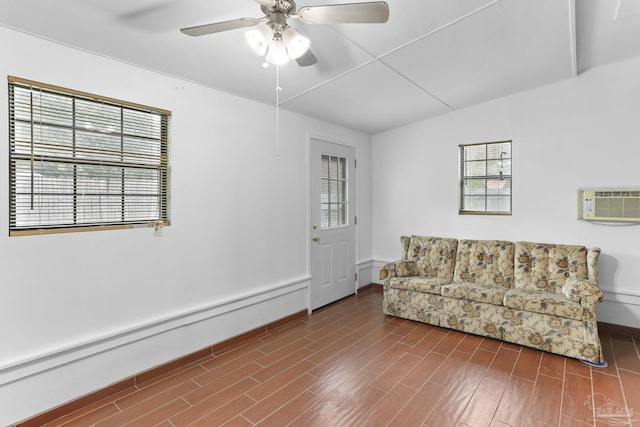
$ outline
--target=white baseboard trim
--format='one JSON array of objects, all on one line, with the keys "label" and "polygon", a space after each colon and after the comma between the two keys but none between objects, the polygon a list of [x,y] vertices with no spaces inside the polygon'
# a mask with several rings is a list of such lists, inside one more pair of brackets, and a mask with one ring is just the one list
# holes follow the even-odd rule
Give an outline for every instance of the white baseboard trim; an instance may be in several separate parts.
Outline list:
[{"label": "white baseboard trim", "polygon": [[356,262],[356,268],[360,270],[369,268],[373,267],[374,260],[370,259],[366,260],[361,260]]},{"label": "white baseboard trim", "polygon": [[637,328],[640,323],[640,294],[630,291],[614,291],[610,289],[602,289],[604,296],[604,301],[596,306],[598,321],[613,324]]},{"label": "white baseboard trim", "polygon": [[373,259],[367,260],[361,260],[356,262],[356,270],[358,279],[357,286],[358,289],[364,286],[368,285],[372,283],[372,279]]},{"label": "white baseboard trim", "polygon": [[381,284],[385,281],[379,279],[379,271],[387,264],[393,261],[387,260],[373,260],[372,263],[373,270],[372,275],[372,283]]},{"label": "white baseboard trim", "polygon": [[[186,310],[170,314],[124,329],[115,331],[37,354],[6,363],[0,367],[0,386],[6,385],[17,380],[37,374],[41,372],[123,346],[180,328],[187,327],[196,323],[205,321],[222,315],[302,290],[308,290],[311,277],[302,277],[283,284],[279,284]],[[300,311],[299,307],[291,312]]]},{"label": "white baseboard trim", "polygon": [[640,293],[631,291],[626,291],[624,290],[618,291],[606,288],[601,288],[604,295],[604,299],[608,301],[625,302],[640,305]]}]

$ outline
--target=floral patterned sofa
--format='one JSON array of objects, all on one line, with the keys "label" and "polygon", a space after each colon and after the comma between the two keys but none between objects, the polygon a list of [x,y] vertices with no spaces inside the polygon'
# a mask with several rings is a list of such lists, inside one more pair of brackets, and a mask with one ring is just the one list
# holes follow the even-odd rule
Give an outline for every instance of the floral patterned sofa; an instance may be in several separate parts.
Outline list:
[{"label": "floral patterned sofa", "polygon": [[462,240],[421,236],[401,236],[402,259],[385,265],[380,272],[380,277],[384,282],[383,310],[385,314],[490,337],[571,357],[598,364],[604,362],[596,321],[595,304],[602,301],[603,296],[598,286],[597,260],[601,249],[570,245],[490,240]]}]

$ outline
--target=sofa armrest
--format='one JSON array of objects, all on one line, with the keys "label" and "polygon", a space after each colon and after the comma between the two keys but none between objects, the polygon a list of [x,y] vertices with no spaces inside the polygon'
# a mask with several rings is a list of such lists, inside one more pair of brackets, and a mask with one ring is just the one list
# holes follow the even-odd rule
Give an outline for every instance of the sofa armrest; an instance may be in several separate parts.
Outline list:
[{"label": "sofa armrest", "polygon": [[602,302],[603,298],[603,294],[597,283],[579,279],[569,279],[562,285],[562,293],[571,301],[582,303],[589,303],[593,304]]},{"label": "sofa armrest", "polygon": [[388,278],[397,277],[407,277],[414,276],[418,275],[418,269],[417,265],[415,261],[404,260],[400,260],[389,263],[382,267],[379,274],[380,280],[384,280]]}]

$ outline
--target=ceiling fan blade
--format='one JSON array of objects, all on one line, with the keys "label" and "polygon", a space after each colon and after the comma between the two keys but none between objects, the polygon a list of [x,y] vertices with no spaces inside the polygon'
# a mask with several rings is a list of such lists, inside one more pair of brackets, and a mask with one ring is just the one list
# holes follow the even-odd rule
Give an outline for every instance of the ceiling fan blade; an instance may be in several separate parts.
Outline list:
[{"label": "ceiling fan blade", "polygon": [[370,2],[346,4],[302,7],[298,12],[298,18],[302,21],[309,24],[325,24],[348,23],[382,23],[387,22],[389,15],[389,8],[387,3],[383,1],[378,1],[374,2]]},{"label": "ceiling fan blade", "polygon": [[199,36],[231,30],[240,28],[253,26],[263,21],[265,18],[258,19],[256,18],[242,18],[238,19],[203,25],[184,28],[180,30],[183,33],[192,36]]},{"label": "ceiling fan blade", "polygon": [[317,59],[310,49],[309,49],[300,57],[296,59],[297,64],[302,67],[310,66],[315,64],[318,62]]}]

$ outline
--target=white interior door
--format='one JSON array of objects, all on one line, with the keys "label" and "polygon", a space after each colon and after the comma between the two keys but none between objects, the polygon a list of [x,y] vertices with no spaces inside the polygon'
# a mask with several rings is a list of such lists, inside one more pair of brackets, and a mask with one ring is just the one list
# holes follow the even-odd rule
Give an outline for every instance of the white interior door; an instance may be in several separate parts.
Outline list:
[{"label": "white interior door", "polygon": [[315,139],[311,139],[311,229],[309,234],[311,242],[311,310],[315,309],[355,293],[355,152],[354,148]]}]

